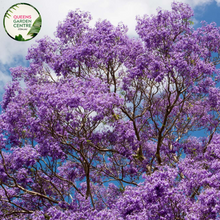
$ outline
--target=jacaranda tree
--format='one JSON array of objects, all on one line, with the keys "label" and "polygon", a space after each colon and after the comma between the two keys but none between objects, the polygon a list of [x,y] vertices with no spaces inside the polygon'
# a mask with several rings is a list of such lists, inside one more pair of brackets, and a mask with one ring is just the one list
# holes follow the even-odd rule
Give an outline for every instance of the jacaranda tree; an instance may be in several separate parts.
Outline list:
[{"label": "jacaranda tree", "polygon": [[220,71],[216,68],[220,61],[218,54],[220,47],[220,30],[215,23],[208,24],[204,21],[201,27],[195,30],[192,25],[193,12],[188,5],[181,3],[172,3],[172,11],[164,11],[159,9],[156,16],[137,17],[137,27],[138,39],[132,39],[127,36],[127,28],[122,23],[116,27],[106,20],[97,22],[94,27],[88,26],[91,18],[89,13],[78,10],[69,13],[65,21],[58,25],[55,39],[45,37],[29,49],[27,58],[30,62],[29,68],[19,67],[11,69],[12,81],[6,88],[2,103],[2,112],[0,116],[0,211],[1,219],[49,219],[88,220],[107,219],[111,220],[174,219],[208,219],[220,219],[220,106]]}]

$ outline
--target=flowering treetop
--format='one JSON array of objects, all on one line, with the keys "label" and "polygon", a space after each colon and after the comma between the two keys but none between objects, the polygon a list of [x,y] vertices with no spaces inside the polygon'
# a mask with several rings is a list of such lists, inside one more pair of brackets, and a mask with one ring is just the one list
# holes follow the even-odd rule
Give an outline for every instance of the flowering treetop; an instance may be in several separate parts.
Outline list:
[{"label": "flowering treetop", "polygon": [[[172,11],[158,10],[157,15],[151,16],[137,17],[137,27],[138,39],[131,39],[126,35],[127,27],[120,23],[116,28],[108,21],[99,21],[93,28],[89,26],[91,14],[77,10],[68,14],[66,20],[58,25],[55,39],[45,37],[29,49],[27,57],[30,62],[29,68],[19,67],[11,69],[13,79],[6,89],[2,104],[3,111],[0,117],[1,134],[0,139],[0,214],[3,219],[153,219],[218,219],[220,211],[219,201],[220,195],[220,158],[219,111],[220,93],[218,85],[220,78],[218,67],[219,59],[213,56],[213,52],[218,53],[220,48],[220,30],[214,23],[208,24],[203,22],[202,27],[194,31],[192,24],[193,11],[188,5],[181,3],[172,3]],[[203,130],[207,135],[199,138],[193,137],[193,132]],[[25,87],[20,86],[21,79],[25,82]]]}]

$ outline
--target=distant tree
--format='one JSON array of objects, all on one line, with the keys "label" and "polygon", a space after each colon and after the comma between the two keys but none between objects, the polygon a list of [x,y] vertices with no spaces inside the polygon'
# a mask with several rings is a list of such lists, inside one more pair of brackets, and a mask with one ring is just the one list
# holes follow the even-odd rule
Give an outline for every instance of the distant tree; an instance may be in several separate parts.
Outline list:
[{"label": "distant tree", "polygon": [[[218,54],[220,47],[220,30],[214,23],[208,24],[203,22],[202,27],[194,30],[192,24],[193,11],[188,5],[181,3],[172,3],[172,11],[158,10],[157,16],[145,16],[137,19],[136,31],[139,35],[139,39],[131,39],[126,35],[127,29],[122,23],[115,27],[106,20],[97,22],[92,29],[89,25],[91,14],[77,10],[68,14],[66,20],[58,25],[55,40],[45,37],[29,50],[27,57],[30,62],[29,68],[19,67],[11,69],[13,79],[6,89],[2,103],[2,112],[0,116],[0,127],[1,131],[0,142],[0,209],[1,219],[113,219],[117,220],[128,219],[218,219],[220,211],[220,141],[219,126],[220,92],[219,87],[220,73],[216,66],[219,62]],[[193,136],[197,130],[205,133],[199,139]],[[26,84],[21,87],[21,80]]]}]

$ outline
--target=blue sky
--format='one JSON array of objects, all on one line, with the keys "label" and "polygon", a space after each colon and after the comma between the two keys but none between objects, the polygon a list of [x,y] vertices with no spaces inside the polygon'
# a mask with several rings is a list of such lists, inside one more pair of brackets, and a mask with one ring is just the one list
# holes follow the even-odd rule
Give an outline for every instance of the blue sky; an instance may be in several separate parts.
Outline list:
[{"label": "blue sky", "polygon": [[[0,27],[0,35],[1,39],[0,44],[0,101],[4,92],[3,88],[11,79],[9,68],[20,65],[26,66],[29,64],[25,59],[28,48],[38,40],[42,38],[46,35],[53,37],[53,33],[55,32],[58,22],[64,20],[68,12],[77,8],[79,8],[84,11],[90,11],[93,18],[92,25],[99,19],[106,19],[111,21],[115,26],[120,22],[122,22],[128,26],[129,30],[128,34],[132,37],[136,37],[135,28],[136,21],[135,20],[136,15],[152,14],[156,14],[156,8],[160,7],[166,10],[170,10],[172,0],[94,0],[64,0],[60,1],[56,0],[47,0],[47,4],[45,4],[45,0],[40,0],[36,1],[34,0],[22,1],[32,5],[38,9],[42,17],[42,27],[40,32],[37,37],[27,42],[19,42],[12,39],[5,33],[3,26],[3,17],[6,11],[14,4],[19,3],[14,0],[0,0],[0,16],[2,20]],[[219,27],[220,25],[220,0],[183,0],[180,2],[188,3],[193,9],[195,13],[193,18],[194,24],[194,28],[200,27],[200,21],[204,20],[209,23],[215,21]]]},{"label": "blue sky", "polygon": [[[199,6],[194,9],[194,16],[198,23],[199,22],[203,20],[207,21],[208,23],[215,22],[219,27],[220,25],[220,4],[219,7],[215,1],[211,2],[213,3],[208,4],[205,6]],[[197,28],[199,24],[199,23],[194,27]]]}]

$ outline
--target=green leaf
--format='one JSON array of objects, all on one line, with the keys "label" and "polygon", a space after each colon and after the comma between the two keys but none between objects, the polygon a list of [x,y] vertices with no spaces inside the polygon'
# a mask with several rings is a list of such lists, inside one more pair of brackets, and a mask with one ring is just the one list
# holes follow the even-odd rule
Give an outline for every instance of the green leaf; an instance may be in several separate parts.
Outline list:
[{"label": "green leaf", "polygon": [[41,16],[39,16],[34,22],[30,30],[27,35],[31,35],[32,37],[36,36],[39,32],[41,28],[41,24],[42,20],[41,22]]},{"label": "green leaf", "polygon": [[41,27],[41,21],[42,23],[41,18],[41,16],[39,16],[35,21],[33,24],[33,26],[40,27]]},{"label": "green leaf", "polygon": [[113,117],[117,120],[120,118],[118,114],[113,114]]},{"label": "green leaf", "polygon": [[25,41],[25,40],[21,34],[20,33],[17,37],[17,35],[15,36],[15,40],[20,41]]},{"label": "green leaf", "polygon": [[119,191],[123,193],[125,190],[124,188],[120,187],[119,186]]}]

